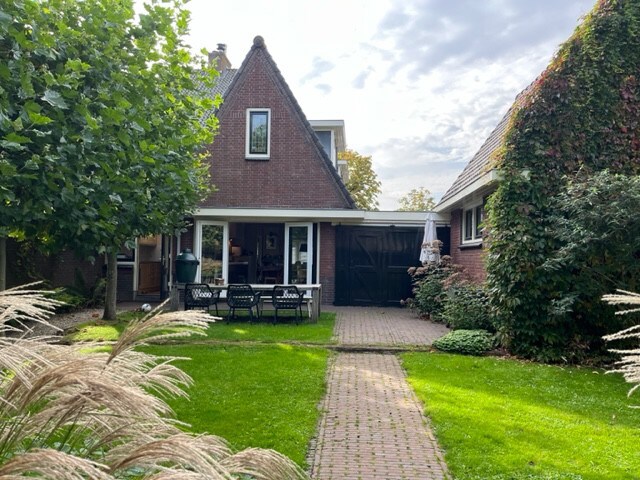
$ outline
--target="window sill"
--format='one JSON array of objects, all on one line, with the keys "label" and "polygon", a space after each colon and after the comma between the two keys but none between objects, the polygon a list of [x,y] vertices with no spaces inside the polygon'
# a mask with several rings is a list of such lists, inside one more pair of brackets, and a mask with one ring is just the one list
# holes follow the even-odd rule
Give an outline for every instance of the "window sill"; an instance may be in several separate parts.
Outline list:
[{"label": "window sill", "polygon": [[460,244],[458,248],[461,250],[481,249],[483,246],[482,240],[479,240],[479,241]]},{"label": "window sill", "polygon": [[250,161],[268,161],[270,158],[270,156],[262,155],[246,155],[245,158],[245,160]]}]

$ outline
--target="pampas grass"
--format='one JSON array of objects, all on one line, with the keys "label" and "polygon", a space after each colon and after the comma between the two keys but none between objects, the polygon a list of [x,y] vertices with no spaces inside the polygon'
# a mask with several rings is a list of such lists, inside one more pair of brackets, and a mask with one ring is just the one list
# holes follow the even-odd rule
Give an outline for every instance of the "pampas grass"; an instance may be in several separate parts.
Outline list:
[{"label": "pampas grass", "polygon": [[0,480],[30,477],[63,480],[132,478],[154,480],[232,479],[236,478],[275,479],[306,479],[306,474],[289,459],[271,450],[249,449],[235,454],[224,439],[211,435],[198,436],[183,432],[186,426],[177,421],[165,399],[186,396],[185,389],[192,384],[191,378],[173,364],[177,358],[150,355],[136,350],[139,346],[188,335],[203,335],[212,317],[203,312],[163,312],[160,307],[139,320],[133,320],[116,342],[75,345],[54,344],[50,337],[29,337],[29,324],[36,322],[49,325],[48,319],[60,303],[48,298],[32,284],[0,292],[0,334],[13,333],[0,339]]},{"label": "pampas grass", "polygon": [[[640,348],[632,349],[611,349],[611,351],[621,355],[621,360],[615,363],[616,368],[607,373],[621,373],[627,382],[635,384],[630,390],[628,394],[630,397],[640,386]],[[640,294],[623,290],[617,290],[616,294],[602,296],[604,301],[612,305],[629,305],[634,306],[634,308],[623,310],[616,312],[617,315],[622,315],[640,312],[640,304]],[[611,341],[629,339],[636,339],[640,340],[640,325],[635,325],[631,327],[610,335],[602,337],[607,341]]]}]

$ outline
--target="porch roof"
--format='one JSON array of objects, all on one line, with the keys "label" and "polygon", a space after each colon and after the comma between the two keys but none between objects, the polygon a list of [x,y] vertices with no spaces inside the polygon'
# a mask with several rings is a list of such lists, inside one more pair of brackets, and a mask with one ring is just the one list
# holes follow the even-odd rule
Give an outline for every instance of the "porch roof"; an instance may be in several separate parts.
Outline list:
[{"label": "porch roof", "polygon": [[[423,226],[428,212],[380,211],[371,211],[344,209],[311,209],[237,208],[226,208],[204,207],[197,210],[194,214],[195,219],[209,219],[232,220],[250,222],[329,222],[335,224],[360,225],[372,225]],[[436,213],[438,223],[443,224],[449,223],[445,217]]]}]

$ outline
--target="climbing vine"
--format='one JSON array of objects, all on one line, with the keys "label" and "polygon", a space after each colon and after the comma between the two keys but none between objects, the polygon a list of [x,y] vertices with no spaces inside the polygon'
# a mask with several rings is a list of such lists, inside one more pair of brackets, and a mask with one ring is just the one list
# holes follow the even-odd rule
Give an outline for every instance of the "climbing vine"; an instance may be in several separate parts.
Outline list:
[{"label": "climbing vine", "polygon": [[[574,289],[576,279],[584,270],[584,264],[566,264],[560,269],[547,269],[546,264],[566,243],[568,239],[559,237],[556,223],[559,197],[576,178],[587,178],[605,169],[618,174],[637,175],[640,171],[640,131],[639,127],[640,99],[637,76],[640,71],[640,2],[636,0],[601,0],[559,51],[550,65],[519,99],[505,138],[504,146],[495,160],[501,179],[487,206],[489,229],[491,233],[487,267],[492,304],[498,313],[498,326],[501,337],[514,353],[545,360],[556,360],[593,354],[596,347],[590,340],[603,323],[602,315],[610,315],[610,311],[591,311],[581,296],[612,287],[592,279],[585,291]],[[590,258],[581,258],[579,262],[589,262]]]}]

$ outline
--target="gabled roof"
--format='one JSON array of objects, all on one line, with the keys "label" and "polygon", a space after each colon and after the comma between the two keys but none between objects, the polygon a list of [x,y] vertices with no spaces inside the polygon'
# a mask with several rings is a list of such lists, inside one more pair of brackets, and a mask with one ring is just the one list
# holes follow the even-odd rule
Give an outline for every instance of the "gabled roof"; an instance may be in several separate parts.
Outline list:
[{"label": "gabled roof", "polygon": [[[345,208],[356,209],[355,203],[327,154],[284,78],[277,65],[266,48],[264,40],[261,36],[255,36],[251,50],[250,50],[239,69],[232,76],[229,83],[224,90],[224,97],[232,95],[235,87],[241,82],[246,73],[248,66],[256,55],[260,55],[267,65],[269,72],[275,84],[285,100],[288,102],[294,114],[298,119],[312,143],[318,155],[324,163],[327,171],[329,175],[333,180],[345,204]],[[219,110],[219,113],[224,112],[226,103],[223,103]],[[218,84],[222,85],[224,79],[221,78]]]},{"label": "gabled roof", "polygon": [[202,92],[212,97],[214,97],[218,94],[224,97],[227,90],[231,84],[238,70],[239,69],[227,69],[221,72],[215,84],[212,88],[204,89],[203,87]]},{"label": "gabled roof", "polygon": [[502,147],[511,117],[531,90],[534,82],[518,94],[513,104],[497,125],[483,144],[441,199],[435,208],[436,212],[440,206],[454,197],[492,170],[491,163],[495,153]]}]

